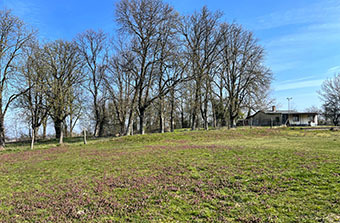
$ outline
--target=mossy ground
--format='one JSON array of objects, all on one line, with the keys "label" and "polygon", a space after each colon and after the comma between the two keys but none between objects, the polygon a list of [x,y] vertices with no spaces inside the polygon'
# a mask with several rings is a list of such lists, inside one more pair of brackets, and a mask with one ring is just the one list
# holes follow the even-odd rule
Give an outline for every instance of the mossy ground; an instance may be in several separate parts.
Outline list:
[{"label": "mossy ground", "polygon": [[184,222],[340,222],[340,133],[327,130],[314,130],[279,128],[239,128],[235,130],[187,131],[178,131],[174,133],[139,135],[126,137],[91,140],[87,145],[83,145],[80,138],[68,139],[64,145],[58,147],[55,141],[42,142],[32,151],[28,149],[29,144],[10,144],[7,151],[0,152],[0,222]]}]

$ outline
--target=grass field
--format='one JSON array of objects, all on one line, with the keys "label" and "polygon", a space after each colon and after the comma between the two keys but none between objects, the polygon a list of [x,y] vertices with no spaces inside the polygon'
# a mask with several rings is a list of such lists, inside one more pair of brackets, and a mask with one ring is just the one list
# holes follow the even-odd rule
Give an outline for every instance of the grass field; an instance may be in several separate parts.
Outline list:
[{"label": "grass field", "polygon": [[0,152],[0,222],[340,222],[340,133],[324,130],[277,129],[257,128],[252,129],[240,128],[235,130],[183,131],[171,133],[90,140],[87,145],[83,145],[80,139],[70,139],[62,146],[57,146],[54,141],[41,143],[32,151],[28,150],[29,144],[10,144],[7,151]]}]

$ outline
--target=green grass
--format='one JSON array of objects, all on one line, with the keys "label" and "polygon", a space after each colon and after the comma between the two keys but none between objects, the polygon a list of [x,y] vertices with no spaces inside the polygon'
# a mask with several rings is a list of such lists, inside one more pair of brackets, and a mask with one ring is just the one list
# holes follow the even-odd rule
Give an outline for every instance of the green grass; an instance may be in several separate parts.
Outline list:
[{"label": "green grass", "polygon": [[187,131],[182,130],[174,133],[139,135],[126,137],[91,140],[86,146],[82,144],[81,138],[67,139],[65,145],[57,146],[57,141],[48,141],[38,144],[33,152],[29,150],[29,144],[10,144],[7,151],[0,152],[0,222],[174,222],[340,222],[340,133],[324,130],[309,130],[281,128],[240,128],[235,130]]}]

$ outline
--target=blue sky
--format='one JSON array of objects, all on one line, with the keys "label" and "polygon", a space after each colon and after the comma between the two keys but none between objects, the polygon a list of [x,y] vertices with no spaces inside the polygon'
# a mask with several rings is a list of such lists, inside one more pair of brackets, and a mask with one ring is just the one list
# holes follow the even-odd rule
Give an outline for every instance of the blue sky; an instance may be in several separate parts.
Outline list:
[{"label": "blue sky", "polygon": [[[320,106],[321,103],[317,93],[323,80],[332,77],[335,73],[340,72],[340,1],[336,0],[242,0],[237,1],[221,0],[166,0],[177,10],[182,14],[189,14],[205,5],[212,10],[220,10],[224,12],[223,20],[230,22],[236,22],[241,24],[246,28],[254,32],[260,43],[266,50],[266,65],[272,69],[275,79],[272,86],[272,97],[276,99],[278,107],[282,109],[287,109],[287,97],[293,97],[292,107],[301,111],[313,105]],[[27,23],[37,28],[42,40],[65,39],[72,39],[76,34],[89,29],[102,29],[107,32],[114,33],[115,28],[114,21],[114,0],[91,1],[87,0],[61,0],[57,1],[35,0],[0,0],[0,8],[8,8],[13,10],[14,14],[20,17]]]}]

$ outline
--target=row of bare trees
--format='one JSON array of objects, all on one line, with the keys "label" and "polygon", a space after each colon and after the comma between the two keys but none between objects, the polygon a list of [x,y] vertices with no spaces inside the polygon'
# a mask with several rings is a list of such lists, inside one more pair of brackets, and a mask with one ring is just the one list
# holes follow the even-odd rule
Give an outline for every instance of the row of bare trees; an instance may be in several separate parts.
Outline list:
[{"label": "row of bare trees", "polygon": [[162,133],[168,129],[173,132],[175,128],[189,128],[193,129],[225,126],[234,127],[237,120],[268,104],[268,96],[272,75],[269,69],[263,65],[265,52],[251,32],[236,24],[230,24],[221,21],[222,13],[212,12],[205,7],[200,11],[188,16],[181,16],[168,4],[160,0],[122,0],[116,4],[115,17],[119,29],[113,39],[101,31],[88,30],[78,36],[72,41],[58,40],[41,45],[35,37],[35,33],[27,30],[22,22],[8,11],[0,11],[1,22],[6,24],[1,25],[0,54],[1,75],[0,102],[2,106],[0,113],[0,146],[4,147],[4,116],[10,104],[16,99],[16,106],[22,108],[32,129],[32,146],[41,125],[46,130],[47,120],[52,120],[56,136],[62,142],[63,134],[72,133],[78,120],[87,118],[91,120],[92,126],[90,130],[96,137],[111,134],[130,135],[137,130],[140,134],[156,130]]}]

